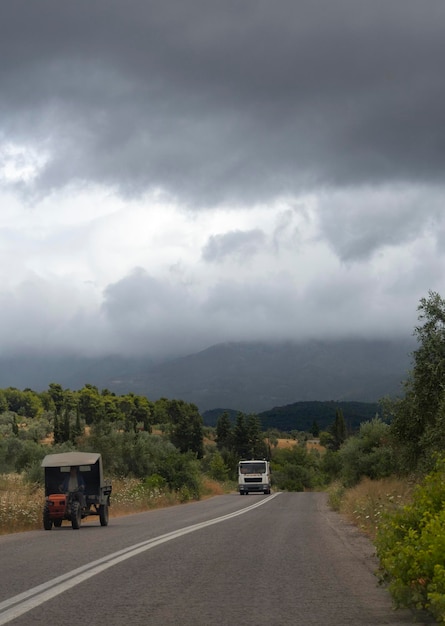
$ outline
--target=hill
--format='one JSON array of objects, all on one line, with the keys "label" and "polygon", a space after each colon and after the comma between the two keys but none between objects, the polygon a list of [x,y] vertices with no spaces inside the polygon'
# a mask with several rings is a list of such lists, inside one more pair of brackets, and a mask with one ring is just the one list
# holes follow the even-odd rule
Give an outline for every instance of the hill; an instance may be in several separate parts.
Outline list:
[{"label": "hill", "polygon": [[[263,430],[274,429],[289,433],[294,430],[310,432],[315,421],[321,430],[326,430],[334,421],[338,409],[342,409],[348,431],[353,432],[357,430],[362,422],[371,420],[380,412],[378,403],[319,401],[298,402],[278,407],[259,413],[258,417],[260,418]],[[204,425],[215,426],[224,409],[215,409],[203,413]],[[233,423],[236,417],[236,411],[226,410]]]},{"label": "hill", "polygon": [[412,340],[376,341],[359,339],[342,341],[310,341],[302,343],[230,343],[214,345],[201,352],[159,363],[147,358],[126,358],[119,356],[88,358],[70,355],[56,356],[0,357],[0,388],[11,386],[39,391],[47,389],[50,382],[56,382],[67,388],[77,389],[88,383],[122,394],[133,392],[153,400],[163,397],[180,399],[195,403],[202,412],[218,407],[227,407],[245,412],[260,412],[297,402],[320,401],[376,402],[385,395],[397,396],[402,392],[401,382],[406,379],[411,364]]},{"label": "hill", "polygon": [[353,432],[357,430],[362,422],[372,420],[379,412],[379,403],[347,402],[337,402],[333,401],[323,402],[298,402],[290,405],[279,407],[260,413],[259,416],[264,430],[274,428],[287,432],[294,430],[303,431],[310,431],[315,421],[321,430],[325,430],[334,422],[337,410],[342,410],[348,431]]}]

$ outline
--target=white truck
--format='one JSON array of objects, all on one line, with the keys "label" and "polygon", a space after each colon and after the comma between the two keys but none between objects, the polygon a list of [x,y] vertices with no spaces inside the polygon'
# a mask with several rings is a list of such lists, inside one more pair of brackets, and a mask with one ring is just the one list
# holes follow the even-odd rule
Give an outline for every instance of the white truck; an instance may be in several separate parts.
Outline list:
[{"label": "white truck", "polygon": [[252,459],[240,461],[238,465],[238,483],[240,495],[246,495],[250,492],[261,492],[265,494],[270,494],[271,484],[271,480],[270,465],[269,461]]}]

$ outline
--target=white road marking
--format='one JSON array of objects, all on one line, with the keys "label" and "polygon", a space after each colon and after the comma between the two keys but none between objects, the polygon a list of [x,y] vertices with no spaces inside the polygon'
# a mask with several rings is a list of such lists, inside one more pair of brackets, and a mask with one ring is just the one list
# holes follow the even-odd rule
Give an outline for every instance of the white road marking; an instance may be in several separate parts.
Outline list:
[{"label": "white road marking", "polygon": [[211,525],[217,524],[243,514],[268,502],[279,494],[275,493],[267,498],[241,510],[216,518],[174,531],[134,545],[108,555],[64,574],[10,598],[0,603],[0,626],[18,617],[69,589],[119,563],[124,561],[152,548],[179,537],[196,531]]}]

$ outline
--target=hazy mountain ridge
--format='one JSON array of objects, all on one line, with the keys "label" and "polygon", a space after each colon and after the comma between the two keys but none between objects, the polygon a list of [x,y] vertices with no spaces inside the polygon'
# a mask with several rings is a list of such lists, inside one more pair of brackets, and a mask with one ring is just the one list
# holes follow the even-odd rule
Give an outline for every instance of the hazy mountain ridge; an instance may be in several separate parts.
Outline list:
[{"label": "hazy mountain ridge", "polygon": [[227,407],[246,412],[260,412],[276,407],[304,401],[345,401],[376,402],[385,395],[401,395],[401,385],[411,367],[412,339],[388,341],[381,340],[313,341],[302,343],[229,343],[214,345],[203,351],[161,363],[155,363],[148,358],[134,358],[115,356],[98,358],[34,356],[28,357],[0,358],[0,388],[12,386],[22,389],[28,387],[38,391],[46,389],[51,382],[59,382],[64,388],[78,389],[89,383],[121,394],[133,392],[155,400],[160,397],[175,398],[195,403],[203,411],[219,407]]}]

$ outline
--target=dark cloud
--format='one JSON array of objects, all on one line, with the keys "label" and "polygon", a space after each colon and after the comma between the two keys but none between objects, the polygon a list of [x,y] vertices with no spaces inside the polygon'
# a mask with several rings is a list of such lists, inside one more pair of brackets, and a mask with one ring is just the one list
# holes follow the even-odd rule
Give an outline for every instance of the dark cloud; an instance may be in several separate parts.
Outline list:
[{"label": "dark cloud", "polygon": [[349,193],[339,192],[325,196],[320,203],[320,215],[321,232],[342,261],[365,261],[382,248],[409,244],[428,232],[434,232],[443,220],[442,190],[440,189],[407,186],[403,188],[396,187],[384,187],[376,190],[366,186]]},{"label": "dark cloud", "polygon": [[280,0],[278,5],[266,0],[229,0],[219,5],[202,0],[112,2],[101,0],[75,2],[8,0],[0,8],[0,135],[6,141],[25,142],[49,153],[50,159],[35,184],[42,192],[80,180],[107,184],[128,195],[160,187],[196,207],[223,201],[256,201],[313,188],[395,182],[441,180],[445,164],[444,110],[445,86],[443,76],[445,4],[436,2],[366,0]]},{"label": "dark cloud", "polygon": [[445,3],[431,0],[226,0],[217,4],[202,0],[75,0],[5,0],[0,3],[0,257],[3,270],[0,297],[0,346],[2,350],[78,350],[88,354],[118,352],[165,356],[191,352],[221,341],[412,333],[418,300],[431,290],[444,290],[443,173],[445,169],[445,81],[443,77]]}]

